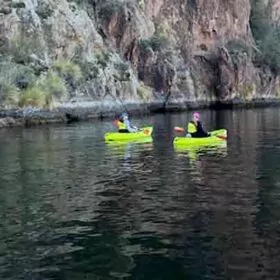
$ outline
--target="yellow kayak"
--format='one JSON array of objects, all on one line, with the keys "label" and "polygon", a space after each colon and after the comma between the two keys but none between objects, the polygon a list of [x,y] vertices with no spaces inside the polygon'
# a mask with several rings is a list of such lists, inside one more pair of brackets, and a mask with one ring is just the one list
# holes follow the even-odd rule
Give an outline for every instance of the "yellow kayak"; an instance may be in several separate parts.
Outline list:
[{"label": "yellow kayak", "polygon": [[201,146],[216,145],[226,141],[227,135],[227,130],[225,129],[221,129],[213,131],[210,132],[211,136],[209,137],[198,138],[186,137],[187,136],[176,137],[174,138],[173,143],[175,146]]},{"label": "yellow kayak", "polygon": [[152,126],[148,127],[144,127],[139,130],[141,131],[124,133],[116,132],[109,132],[104,135],[105,142],[106,141],[118,141],[116,142],[123,141],[137,141],[141,139],[145,140],[151,138],[152,130],[153,132],[153,127]]}]

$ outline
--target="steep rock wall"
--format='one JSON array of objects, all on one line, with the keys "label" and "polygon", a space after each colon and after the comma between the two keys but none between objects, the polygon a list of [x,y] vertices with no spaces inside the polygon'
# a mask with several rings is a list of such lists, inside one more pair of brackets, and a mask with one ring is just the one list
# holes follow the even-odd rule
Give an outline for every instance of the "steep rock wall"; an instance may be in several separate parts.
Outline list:
[{"label": "steep rock wall", "polygon": [[[203,101],[208,102],[236,100],[247,101],[256,98],[264,98],[279,97],[279,78],[267,65],[257,64],[252,60],[252,52],[256,49],[250,26],[251,0],[224,1],[196,0],[91,0],[78,0],[74,1],[58,0],[2,0],[0,11],[0,54],[2,79],[0,79],[1,105],[10,108],[20,105],[32,104],[30,94],[26,89],[50,74],[61,77],[60,89],[52,91],[51,102],[46,99],[41,104],[48,107],[52,103],[54,107],[63,106],[74,98],[84,98],[97,106],[106,105],[106,110],[114,110],[117,103],[121,108],[125,102],[137,104],[154,102],[183,104],[187,102]],[[61,61],[65,61],[78,65],[81,75],[76,68],[62,67]],[[69,78],[69,71],[79,76],[79,82]],[[277,18],[278,1],[274,1],[274,18]],[[34,71],[32,78],[26,78],[27,73]],[[22,101],[24,94],[29,96]],[[61,72],[68,70],[67,74]],[[67,88],[65,92],[63,85]]]}]

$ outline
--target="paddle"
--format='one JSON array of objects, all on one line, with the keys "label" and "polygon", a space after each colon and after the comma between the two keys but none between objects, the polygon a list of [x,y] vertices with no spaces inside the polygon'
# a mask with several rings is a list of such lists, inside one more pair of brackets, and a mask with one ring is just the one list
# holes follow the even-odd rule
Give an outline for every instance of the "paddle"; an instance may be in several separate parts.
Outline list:
[{"label": "paddle", "polygon": [[[185,129],[181,127],[175,126],[174,129],[176,132],[184,132],[185,130]],[[221,139],[225,140],[228,138],[226,136],[220,135],[215,135],[216,137]]]}]

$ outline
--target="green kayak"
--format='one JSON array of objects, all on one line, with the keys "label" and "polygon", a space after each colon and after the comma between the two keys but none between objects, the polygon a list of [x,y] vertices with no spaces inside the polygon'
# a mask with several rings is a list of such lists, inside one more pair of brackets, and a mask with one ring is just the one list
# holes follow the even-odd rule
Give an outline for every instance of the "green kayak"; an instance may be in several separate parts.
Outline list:
[{"label": "green kayak", "polygon": [[175,146],[195,146],[193,147],[199,146],[203,146],[220,144],[221,142],[225,142],[227,139],[227,130],[225,129],[218,129],[220,130],[215,130],[210,132],[211,136],[209,137],[198,138],[186,137],[187,136],[176,137],[174,138],[173,143]]},{"label": "green kayak", "polygon": [[109,132],[104,135],[104,138],[106,142],[109,141],[115,141],[119,142],[124,141],[136,141],[143,140],[143,141],[148,139],[149,140],[151,139],[151,135],[153,131],[153,127],[152,126],[150,127],[144,127],[139,130],[140,131],[134,132],[123,133],[115,132]]}]

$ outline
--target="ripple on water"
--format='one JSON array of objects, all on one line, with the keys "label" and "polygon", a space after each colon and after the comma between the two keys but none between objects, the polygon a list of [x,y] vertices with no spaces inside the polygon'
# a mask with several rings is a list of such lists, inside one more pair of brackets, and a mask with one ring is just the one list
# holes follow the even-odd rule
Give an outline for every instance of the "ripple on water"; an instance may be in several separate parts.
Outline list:
[{"label": "ripple on water", "polygon": [[[0,137],[0,191],[0,280],[35,279],[67,280],[102,279],[177,279],[279,279],[279,239],[280,173],[279,168],[280,150],[277,118],[271,120],[271,111],[267,116],[265,111],[250,111],[239,115],[240,120],[231,112],[219,112],[219,118],[230,131],[238,131],[238,135],[231,133],[226,147],[196,150],[176,149],[172,147],[173,126],[182,120],[176,115],[155,116],[155,125],[154,143],[111,145],[103,143],[103,133],[112,128],[110,123],[71,125],[67,127],[53,127],[46,129],[14,130],[7,131],[4,137]],[[211,116],[205,118],[213,121],[212,113],[207,111]],[[246,128],[249,119],[250,129]],[[262,124],[264,118],[266,126]]]}]

